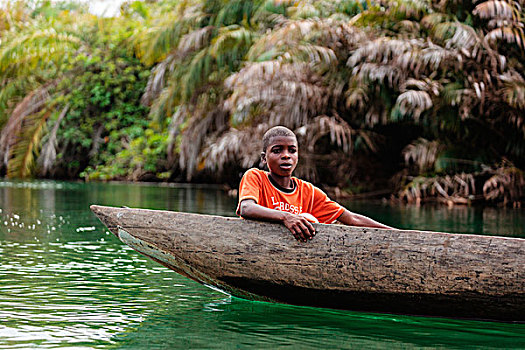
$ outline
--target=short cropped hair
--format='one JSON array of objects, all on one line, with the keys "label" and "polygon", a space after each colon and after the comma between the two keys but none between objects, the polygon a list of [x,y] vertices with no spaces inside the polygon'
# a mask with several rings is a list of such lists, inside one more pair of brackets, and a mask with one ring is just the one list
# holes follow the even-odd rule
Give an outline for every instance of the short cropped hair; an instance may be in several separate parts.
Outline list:
[{"label": "short cropped hair", "polygon": [[266,132],[263,137],[263,152],[266,152],[266,150],[270,143],[270,141],[272,137],[283,136],[292,137],[296,138],[296,135],[289,129],[283,126],[276,126],[271,128],[267,131]]}]

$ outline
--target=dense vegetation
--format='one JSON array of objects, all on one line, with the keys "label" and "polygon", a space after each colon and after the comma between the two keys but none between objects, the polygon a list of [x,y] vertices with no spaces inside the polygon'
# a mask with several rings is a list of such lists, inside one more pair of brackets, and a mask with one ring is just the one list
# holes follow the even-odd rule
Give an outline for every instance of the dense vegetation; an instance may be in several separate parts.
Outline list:
[{"label": "dense vegetation", "polygon": [[41,176],[62,178],[194,181],[216,181],[237,184],[241,170],[258,164],[261,136],[271,125],[284,124],[297,132],[302,152],[297,174],[325,186],[353,193],[391,187],[397,199],[410,202],[435,199],[451,204],[478,201],[519,205],[524,198],[525,138],[525,13],[522,0],[454,1],[275,1],[166,0],[124,3],[119,18],[97,18],[77,4],[40,2],[28,6],[25,2],[12,2],[0,11],[0,171],[11,177]]}]

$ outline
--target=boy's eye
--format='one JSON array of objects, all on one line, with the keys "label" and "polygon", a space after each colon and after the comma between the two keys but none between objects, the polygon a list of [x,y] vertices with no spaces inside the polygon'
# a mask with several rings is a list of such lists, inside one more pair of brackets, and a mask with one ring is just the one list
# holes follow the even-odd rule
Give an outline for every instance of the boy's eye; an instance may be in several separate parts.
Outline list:
[{"label": "boy's eye", "polygon": [[280,153],[281,149],[279,148],[274,148],[270,151],[272,151],[272,153]]},{"label": "boy's eye", "polygon": [[296,148],[290,148],[289,151],[290,153],[294,153],[297,152]]}]

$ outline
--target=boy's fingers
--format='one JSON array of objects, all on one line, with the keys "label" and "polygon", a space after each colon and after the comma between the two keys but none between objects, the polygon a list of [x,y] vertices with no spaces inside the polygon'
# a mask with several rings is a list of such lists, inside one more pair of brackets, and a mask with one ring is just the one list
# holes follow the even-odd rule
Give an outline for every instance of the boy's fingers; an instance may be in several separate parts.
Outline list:
[{"label": "boy's fingers", "polygon": [[315,233],[315,230],[311,223],[306,220],[302,223],[301,227],[306,237],[307,238],[312,239]]},{"label": "boy's fingers", "polygon": [[311,235],[311,238],[313,238],[313,236],[314,236],[316,232],[315,233],[315,228],[313,226],[310,222],[307,222],[306,225],[308,228]]},{"label": "boy's fingers", "polygon": [[305,224],[301,223],[298,224],[301,235],[302,236],[304,240],[311,239],[312,236],[308,228]]},{"label": "boy's fingers", "polygon": [[292,226],[290,229],[290,230],[292,234],[296,240],[302,240],[301,236],[299,235],[298,230],[294,227],[296,226]]}]

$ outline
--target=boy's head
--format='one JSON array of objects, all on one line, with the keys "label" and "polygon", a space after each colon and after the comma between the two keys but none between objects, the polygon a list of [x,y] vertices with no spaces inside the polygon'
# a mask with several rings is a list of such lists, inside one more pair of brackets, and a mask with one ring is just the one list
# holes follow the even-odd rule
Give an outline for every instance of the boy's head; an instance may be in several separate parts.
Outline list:
[{"label": "boy's head", "polygon": [[263,163],[267,164],[271,174],[283,177],[291,176],[298,162],[298,145],[296,135],[289,129],[282,126],[277,126],[268,130],[263,137],[263,151],[261,155]]},{"label": "boy's head", "polygon": [[283,126],[276,126],[271,128],[267,131],[266,132],[263,137],[263,153],[267,153],[267,149],[270,144],[272,138],[277,136],[281,136],[292,137],[296,139],[296,135],[289,129]]}]

